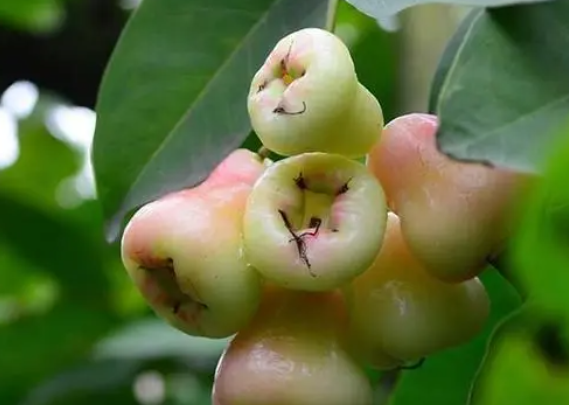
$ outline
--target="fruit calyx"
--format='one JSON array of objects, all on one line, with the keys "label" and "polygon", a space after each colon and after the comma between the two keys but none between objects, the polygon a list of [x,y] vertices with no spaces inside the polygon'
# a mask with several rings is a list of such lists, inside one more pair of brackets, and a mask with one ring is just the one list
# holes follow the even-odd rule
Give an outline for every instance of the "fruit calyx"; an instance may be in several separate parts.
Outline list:
[{"label": "fruit calyx", "polygon": [[338,155],[316,152],[292,156],[270,166],[257,182],[248,200],[244,220],[244,242],[246,255],[251,265],[266,278],[283,287],[311,291],[321,291],[339,287],[363,271],[371,264],[381,245],[387,214],[383,192],[379,183],[362,164]]},{"label": "fruit calyx", "polygon": [[288,51],[280,60],[271,64],[270,68],[266,70],[266,74],[263,78],[257,89],[257,94],[265,91],[278,100],[277,104],[272,111],[274,114],[295,115],[303,114],[306,110],[306,102],[302,101],[301,106],[295,110],[288,110],[286,107],[285,93],[287,89],[292,83],[306,75],[306,69],[290,58],[292,50],[295,41],[291,39]]},{"label": "fruit calyx", "polygon": [[151,260],[145,260],[138,266],[139,270],[145,272],[147,276],[141,288],[153,299],[154,303],[167,308],[171,308],[173,314],[180,318],[183,321],[194,321],[202,311],[209,309],[207,305],[197,298],[195,292],[186,292],[181,289],[177,278],[174,266],[174,262],[172,258],[158,259],[155,258]]},{"label": "fruit calyx", "polygon": [[[327,184],[322,182],[316,186],[312,184],[312,179],[306,179],[301,171],[298,176],[293,179],[296,186],[302,192],[301,205],[296,215],[290,215],[283,209],[278,210],[285,226],[291,234],[291,238],[288,243],[294,242],[296,244],[299,256],[310,270],[311,264],[306,251],[306,238],[318,238],[320,232],[339,232],[339,224],[335,221],[333,216],[334,204],[336,197],[349,191],[349,180],[342,184],[338,183],[334,185]],[[310,272],[312,277],[317,277],[314,273]]]}]

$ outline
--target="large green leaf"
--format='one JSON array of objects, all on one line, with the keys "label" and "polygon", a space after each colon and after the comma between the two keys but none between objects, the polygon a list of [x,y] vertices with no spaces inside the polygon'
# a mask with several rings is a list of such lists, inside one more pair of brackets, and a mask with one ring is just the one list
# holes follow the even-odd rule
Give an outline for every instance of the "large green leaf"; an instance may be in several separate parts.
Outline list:
[{"label": "large green leaf", "polygon": [[542,2],[551,0],[345,0],[351,4],[362,12],[377,19],[393,15],[405,9],[413,6],[431,3],[449,4],[456,5],[480,7],[485,7],[500,6],[519,3],[529,3]]},{"label": "large green leaf", "polygon": [[250,80],[276,42],[284,35],[305,26],[325,26],[328,5],[326,0],[144,0],[125,29],[112,57],[102,83],[97,107],[98,119],[94,143],[93,157],[99,194],[108,223],[109,236],[113,238],[118,235],[122,218],[129,210],[171,191],[199,183],[231,150],[239,146],[251,131],[245,102]]},{"label": "large green leaf", "polygon": [[472,381],[480,365],[486,348],[488,338],[498,323],[520,305],[520,297],[510,284],[506,281],[494,270],[488,270],[481,276],[488,291],[491,301],[491,314],[484,331],[473,340],[462,346],[447,350],[426,359],[425,363],[418,369],[404,372],[391,400],[390,405],[414,405],[419,403],[443,405],[460,405],[465,404],[471,387]]},{"label": "large green leaf", "polygon": [[441,124],[438,136],[439,146],[444,152],[457,159],[488,162],[492,164],[517,170],[533,172],[540,170],[561,126],[569,115],[569,81],[566,76],[569,69],[569,55],[566,51],[569,47],[569,2],[557,1],[540,4],[524,5],[484,10],[475,10],[458,31],[441,60],[440,70],[434,81],[431,110],[440,116]]}]

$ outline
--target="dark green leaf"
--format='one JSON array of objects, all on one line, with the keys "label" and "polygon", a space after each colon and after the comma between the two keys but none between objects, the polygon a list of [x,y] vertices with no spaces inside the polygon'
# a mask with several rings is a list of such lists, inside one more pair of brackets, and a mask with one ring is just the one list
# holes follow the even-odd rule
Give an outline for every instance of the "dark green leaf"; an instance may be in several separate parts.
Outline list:
[{"label": "dark green leaf", "polygon": [[377,19],[393,15],[407,8],[418,5],[432,3],[459,5],[465,6],[484,7],[501,6],[519,3],[529,3],[542,2],[551,0],[345,0],[351,4],[362,12]]},{"label": "dark green leaf", "polygon": [[484,354],[488,338],[498,323],[520,305],[520,298],[516,291],[494,270],[487,270],[481,277],[488,291],[491,301],[491,315],[483,332],[473,340],[462,346],[445,351],[426,359],[425,363],[418,369],[404,372],[390,403],[392,405],[414,405],[419,403],[443,405],[460,405],[466,403],[472,382]]},{"label": "dark green leaf", "polygon": [[98,118],[93,155],[99,195],[108,221],[109,236],[114,239],[119,233],[121,220],[126,212],[165,193],[198,183],[233,149],[239,146],[250,132],[250,124],[246,108],[246,101],[250,80],[276,42],[284,35],[305,26],[325,26],[328,3],[324,0],[195,0],[145,0],[133,16],[115,50],[102,84],[97,107]]},{"label": "dark green leaf", "polygon": [[457,33],[441,62],[439,77],[434,81],[432,110],[441,117],[441,125],[438,136],[439,146],[444,152],[457,159],[489,162],[493,164],[518,170],[534,172],[540,170],[561,126],[569,115],[569,81],[566,76],[569,69],[569,55],[566,51],[569,47],[569,2],[556,1],[545,3],[474,11]]}]

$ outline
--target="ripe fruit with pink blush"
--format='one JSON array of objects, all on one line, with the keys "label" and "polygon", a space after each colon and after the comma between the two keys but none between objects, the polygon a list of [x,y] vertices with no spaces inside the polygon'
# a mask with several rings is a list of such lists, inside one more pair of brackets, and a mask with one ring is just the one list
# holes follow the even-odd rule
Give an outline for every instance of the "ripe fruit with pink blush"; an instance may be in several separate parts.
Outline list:
[{"label": "ripe fruit with pink blush", "polygon": [[252,323],[238,333],[223,354],[217,366],[213,392],[213,405],[372,405],[372,391],[366,376],[346,350],[345,335],[348,321],[344,299],[338,291],[313,293],[287,290],[270,287],[266,291],[258,313]]},{"label": "ripe fruit with pink blush", "polygon": [[242,217],[247,198],[255,181],[265,169],[259,156],[246,150],[237,150],[227,157],[202,184],[194,188],[172,193],[143,207],[130,220],[122,239],[122,252],[123,262],[129,274],[154,311],[174,326],[188,334],[211,337],[224,337],[233,334],[249,322],[257,309],[260,296],[261,283],[257,272],[244,261],[241,250]]},{"label": "ripe fruit with pink blush", "polygon": [[285,288],[313,291],[321,291],[340,287],[367,269],[377,254],[381,245],[387,214],[385,199],[381,186],[364,165],[338,155],[319,153],[308,153],[283,159],[268,168],[257,182],[248,200],[245,212],[243,234],[245,251],[248,261],[267,279]]},{"label": "ripe fruit with pink blush", "polygon": [[314,28],[307,28],[290,34],[279,41],[253,79],[248,98],[248,110],[253,128],[266,147],[282,155],[292,155],[315,151],[341,154],[351,157],[364,156],[380,136],[383,125],[383,113],[378,101],[358,80],[349,50],[338,37],[327,31]]},{"label": "ripe fruit with pink blush", "polygon": [[447,281],[459,281],[474,277],[485,267],[488,258],[499,253],[509,233],[512,212],[522,191],[529,183],[529,177],[518,173],[484,166],[480,164],[458,162],[441,153],[436,146],[437,119],[433,116],[422,114],[409,114],[393,120],[385,127],[382,137],[369,154],[367,164],[384,187],[390,208],[398,214],[402,222],[402,230],[411,250],[433,275]]},{"label": "ripe fruit with pink blush", "polygon": [[476,277],[460,283],[446,283],[431,276],[409,250],[402,236],[399,218],[394,213],[389,213],[387,229],[381,251],[371,267],[362,275],[355,280],[351,286],[353,291],[350,304],[351,332],[352,338],[374,366],[381,368],[388,368],[392,366],[386,359],[385,355],[403,362],[416,361],[441,350],[462,344],[475,336],[482,329],[489,314],[489,298],[484,287]]}]

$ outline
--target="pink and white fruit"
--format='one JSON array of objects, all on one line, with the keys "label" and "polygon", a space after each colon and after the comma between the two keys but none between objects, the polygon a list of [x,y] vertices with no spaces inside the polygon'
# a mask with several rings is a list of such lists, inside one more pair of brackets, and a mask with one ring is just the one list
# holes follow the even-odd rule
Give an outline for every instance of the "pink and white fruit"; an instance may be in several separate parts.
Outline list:
[{"label": "pink and white fruit", "polygon": [[374,366],[381,368],[392,367],[385,355],[404,362],[415,361],[441,350],[464,343],[480,332],[489,314],[489,298],[482,283],[476,278],[459,283],[446,283],[431,276],[409,250],[402,234],[399,218],[390,211],[385,238],[381,251],[371,267],[353,282],[350,308],[351,316],[351,335]]},{"label": "pink and white fruit", "polygon": [[290,34],[279,41],[253,79],[248,98],[248,110],[253,128],[266,147],[278,153],[286,156],[309,152],[325,152],[345,155],[350,157],[363,156],[368,152],[380,136],[383,125],[383,113],[378,101],[358,80],[349,50],[337,36],[327,31],[314,28],[307,28]]},{"label": "pink and white fruit", "polygon": [[172,193],[143,207],[131,219],[124,233],[122,243],[122,254],[123,262],[130,276],[155,312],[177,328],[191,335],[214,337],[225,337],[235,333],[250,321],[258,307],[261,285],[258,273],[246,263],[241,254],[242,247],[241,240],[243,214],[246,202],[254,183],[264,170],[263,163],[259,156],[246,150],[237,150],[227,157],[202,184],[194,188]]},{"label": "pink and white fruit", "polygon": [[500,251],[509,231],[510,215],[523,186],[527,183],[527,177],[517,173],[476,164],[455,161],[440,152],[436,145],[437,117],[424,114],[409,114],[391,121],[384,129],[382,137],[369,154],[367,163],[385,189],[389,207],[401,217],[403,235],[414,254],[433,275],[448,281],[461,281],[477,275],[486,265],[486,260]]},{"label": "pink and white fruit", "polygon": [[371,265],[381,246],[387,215],[385,199],[381,186],[364,165],[341,156],[323,153],[308,153],[287,158],[277,162],[267,169],[257,182],[248,200],[245,212],[243,233],[245,253],[250,263],[268,280],[287,288],[311,291],[321,291],[340,287],[364,271]]},{"label": "pink and white fruit", "polygon": [[345,349],[345,333],[348,321],[344,299],[338,291],[312,293],[270,288],[261,303],[260,311],[252,323],[236,335],[218,363],[213,392],[213,405],[372,405],[372,391],[366,376]]}]

